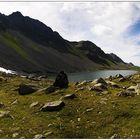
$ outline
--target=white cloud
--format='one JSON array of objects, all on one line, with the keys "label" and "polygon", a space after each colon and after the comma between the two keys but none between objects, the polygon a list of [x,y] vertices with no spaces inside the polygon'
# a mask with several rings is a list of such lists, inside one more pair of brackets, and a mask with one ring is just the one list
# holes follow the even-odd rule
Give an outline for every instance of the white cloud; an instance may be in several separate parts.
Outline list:
[{"label": "white cloud", "polygon": [[99,36],[107,34],[111,34],[112,30],[112,28],[110,28],[110,27],[98,24],[98,25],[93,26],[93,28],[91,28],[91,32],[96,35]]},{"label": "white cloud", "polygon": [[69,40],[91,40],[105,51],[109,53],[112,52],[116,54],[120,57],[127,62],[132,61],[135,65],[140,65],[139,61],[140,57],[136,54],[140,54],[140,48],[138,44],[136,44],[139,38],[138,36],[126,36],[128,30],[130,26],[134,24],[140,17],[140,3],[136,2],[90,2],[92,3],[86,2],[82,3],[78,2],[78,3],[71,2],[59,3],[61,2],[56,3],[38,2],[32,2],[26,3],[22,2],[16,3],[8,3],[0,2],[0,13],[10,14],[14,11],[22,11],[23,15],[27,15],[32,17],[38,19],[43,22],[54,30],[58,31],[63,37]]}]

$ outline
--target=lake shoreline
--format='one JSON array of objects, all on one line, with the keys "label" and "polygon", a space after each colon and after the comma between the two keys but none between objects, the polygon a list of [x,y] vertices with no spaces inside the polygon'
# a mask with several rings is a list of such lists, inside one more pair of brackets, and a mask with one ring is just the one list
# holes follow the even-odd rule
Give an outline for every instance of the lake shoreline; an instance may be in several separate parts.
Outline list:
[{"label": "lake shoreline", "polygon": [[[137,73],[139,71],[133,70],[98,70],[100,71],[87,72],[83,72],[71,73],[67,73],[69,81],[72,82],[78,82],[86,80],[87,81],[94,80],[100,78],[105,78],[110,76],[114,76],[118,74],[120,74],[124,76],[126,76]],[[49,75],[48,77],[50,80],[54,80],[57,75],[57,74],[53,75]]]}]

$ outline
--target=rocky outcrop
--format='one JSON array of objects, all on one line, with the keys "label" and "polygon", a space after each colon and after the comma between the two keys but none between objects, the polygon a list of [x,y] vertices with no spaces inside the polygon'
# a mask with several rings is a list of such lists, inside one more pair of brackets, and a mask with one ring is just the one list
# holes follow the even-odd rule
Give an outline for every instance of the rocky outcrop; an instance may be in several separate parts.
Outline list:
[{"label": "rocky outcrop", "polygon": [[118,74],[114,77],[119,78],[125,78],[120,74]]},{"label": "rocky outcrop", "polygon": [[39,89],[33,85],[31,85],[21,84],[18,89],[19,94],[22,95],[26,95],[37,91]]},{"label": "rocky outcrop", "polygon": [[135,91],[137,94],[138,96],[140,93],[140,83],[139,83],[135,86],[131,86],[126,89],[130,91]]},{"label": "rocky outcrop", "polygon": [[68,94],[61,98],[64,99],[73,99],[78,97],[73,93],[72,94]]},{"label": "rocky outcrop", "polygon": [[46,94],[48,94],[54,92],[56,89],[56,87],[52,86],[50,86],[45,89]]},{"label": "rocky outcrop", "polygon": [[62,101],[54,101],[52,102],[46,103],[41,109],[41,111],[57,111],[62,109],[65,105],[66,104]]},{"label": "rocky outcrop", "polygon": [[127,96],[134,97],[136,94],[136,92],[131,91],[127,90],[123,91],[122,91],[117,94],[118,96],[125,97],[129,97]]},{"label": "rocky outcrop", "polygon": [[31,105],[30,103],[30,108],[31,108],[35,107],[39,105],[39,102],[37,100],[35,103],[34,101]]},{"label": "rocky outcrop", "polygon": [[94,84],[99,84],[100,83],[106,86],[107,85],[106,81],[102,78],[98,78],[100,79],[97,79],[91,82],[91,84],[96,85]]},{"label": "rocky outcrop", "polygon": [[55,87],[63,88],[67,88],[69,83],[68,78],[65,72],[63,71],[61,71],[57,76],[53,85]]},{"label": "rocky outcrop", "polygon": [[119,88],[119,85],[117,83],[110,81],[106,81],[106,83],[110,86],[117,88]]}]

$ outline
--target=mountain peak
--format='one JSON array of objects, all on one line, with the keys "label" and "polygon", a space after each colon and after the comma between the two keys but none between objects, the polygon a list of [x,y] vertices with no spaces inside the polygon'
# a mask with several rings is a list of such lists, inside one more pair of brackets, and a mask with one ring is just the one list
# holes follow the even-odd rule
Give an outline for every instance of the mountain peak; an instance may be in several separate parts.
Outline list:
[{"label": "mountain peak", "polygon": [[115,54],[113,53],[111,53],[107,55],[110,55],[113,60],[120,63],[125,63],[122,59]]},{"label": "mountain peak", "polygon": [[17,11],[15,12],[14,12],[8,16],[20,17],[23,16],[21,12]]}]

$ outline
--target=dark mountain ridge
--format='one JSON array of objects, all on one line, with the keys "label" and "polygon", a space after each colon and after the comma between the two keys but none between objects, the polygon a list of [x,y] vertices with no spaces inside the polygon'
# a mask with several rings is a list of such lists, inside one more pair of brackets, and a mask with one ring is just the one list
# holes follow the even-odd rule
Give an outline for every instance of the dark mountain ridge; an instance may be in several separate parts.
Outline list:
[{"label": "dark mountain ridge", "polygon": [[97,46],[93,43],[89,41],[71,42],[62,38],[58,32],[54,31],[43,23],[38,20],[31,18],[27,16],[23,16],[20,12],[15,12],[7,16],[3,14],[0,14],[0,53],[1,57],[0,62],[0,66],[6,68],[13,70],[26,72],[30,73],[35,72],[57,72],[63,69],[67,72],[86,71],[101,69],[118,69],[118,67],[123,69],[128,67],[124,61],[114,54],[107,54]]}]

